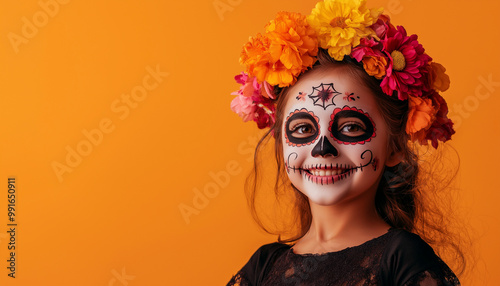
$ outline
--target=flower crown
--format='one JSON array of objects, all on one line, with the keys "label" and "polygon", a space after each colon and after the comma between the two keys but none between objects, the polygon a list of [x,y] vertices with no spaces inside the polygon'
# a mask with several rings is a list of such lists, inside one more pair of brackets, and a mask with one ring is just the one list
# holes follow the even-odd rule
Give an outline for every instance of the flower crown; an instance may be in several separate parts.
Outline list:
[{"label": "flower crown", "polygon": [[389,96],[396,96],[400,100],[407,100],[409,109],[406,129],[411,141],[426,145],[430,140],[433,147],[437,149],[438,141],[446,142],[454,134],[453,123],[447,116],[448,108],[445,101],[438,92],[447,90],[450,82],[443,66],[433,61],[425,52],[416,35],[408,36],[406,30],[401,26],[393,27],[388,16],[381,13],[383,9],[369,9],[365,7],[366,0],[325,0],[318,3],[309,16],[288,12],[279,12],[275,18],[266,25],[264,34],[257,34],[244,45],[239,62],[246,67],[246,71],[235,77],[236,82],[241,84],[241,88],[231,94],[236,96],[231,103],[231,109],[246,121],[254,120],[261,129],[272,126],[275,122],[276,98],[273,89],[291,86],[297,81],[298,76],[313,66],[317,59],[318,49],[323,48],[335,61],[341,61],[347,56],[361,63],[368,74],[379,80],[382,91]]}]

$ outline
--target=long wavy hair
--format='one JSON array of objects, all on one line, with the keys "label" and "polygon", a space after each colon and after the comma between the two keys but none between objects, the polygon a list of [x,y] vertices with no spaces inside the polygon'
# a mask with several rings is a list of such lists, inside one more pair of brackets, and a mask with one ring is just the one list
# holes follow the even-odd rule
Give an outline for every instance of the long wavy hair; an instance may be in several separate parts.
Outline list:
[{"label": "long wavy hair", "polygon": [[[319,49],[318,60],[312,68],[340,66],[372,91],[379,103],[377,107],[385,119],[389,135],[388,152],[401,153],[402,162],[393,167],[386,167],[376,193],[375,204],[379,216],[392,227],[406,230],[418,234],[433,247],[440,256],[445,256],[457,273],[462,273],[465,268],[465,258],[461,247],[462,241],[467,239],[467,235],[457,228],[457,222],[453,220],[451,203],[451,183],[457,172],[458,167],[450,172],[448,166],[458,166],[458,161],[451,164],[440,163],[440,156],[433,154],[429,148],[421,148],[410,142],[405,130],[408,113],[408,102],[384,94],[380,87],[380,81],[365,72],[362,65],[349,57],[340,62],[336,61],[329,56],[327,51]],[[268,233],[278,235],[278,241],[284,243],[292,243],[303,237],[311,227],[312,217],[308,198],[293,186],[288,178],[284,164],[282,141],[283,108],[286,102],[288,88],[276,89],[276,122],[257,144],[254,157],[254,167],[247,180],[245,190],[249,206],[253,217],[259,226]],[[274,173],[274,184],[270,185],[269,175]],[[271,162],[271,157],[275,157],[275,162]],[[269,188],[273,188],[275,192],[269,192]]]}]

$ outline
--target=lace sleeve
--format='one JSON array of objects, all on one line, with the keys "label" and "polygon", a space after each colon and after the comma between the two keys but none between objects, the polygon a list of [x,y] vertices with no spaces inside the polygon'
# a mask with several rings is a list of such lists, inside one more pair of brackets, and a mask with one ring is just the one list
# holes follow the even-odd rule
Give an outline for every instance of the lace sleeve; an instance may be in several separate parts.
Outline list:
[{"label": "lace sleeve", "polygon": [[272,264],[276,255],[289,248],[290,246],[283,244],[275,242],[261,246],[260,248],[256,250],[249,260],[231,279],[228,283],[227,286],[237,285],[242,286],[252,286],[259,285],[264,277],[269,264]]},{"label": "lace sleeve", "polygon": [[403,286],[459,286],[461,285],[458,279],[451,269],[442,261],[440,261],[440,267],[436,267],[432,269],[427,270],[415,275],[406,282]]},{"label": "lace sleeve", "polygon": [[227,284],[226,286],[248,286],[250,285],[248,280],[244,277],[241,271],[240,271],[236,274],[235,274]]}]

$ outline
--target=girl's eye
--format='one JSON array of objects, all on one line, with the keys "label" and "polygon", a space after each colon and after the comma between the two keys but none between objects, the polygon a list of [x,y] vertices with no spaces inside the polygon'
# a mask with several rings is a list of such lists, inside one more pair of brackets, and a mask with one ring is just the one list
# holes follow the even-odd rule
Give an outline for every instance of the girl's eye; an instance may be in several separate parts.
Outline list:
[{"label": "girl's eye", "polygon": [[310,123],[306,123],[302,122],[303,123],[299,123],[292,127],[291,131],[290,129],[292,135],[297,138],[306,138],[315,134],[316,132],[315,128]]},{"label": "girl's eye", "polygon": [[304,108],[300,110],[296,110],[289,115],[286,120],[284,124],[284,128],[286,141],[288,145],[293,146],[303,146],[311,144],[318,138],[319,134],[319,125],[318,118],[314,114],[314,113]]},{"label": "girl's eye", "polygon": [[329,130],[331,131],[331,136],[343,144],[363,144],[371,139],[370,138],[375,136],[375,127],[373,122],[367,113],[348,107],[344,107],[342,110],[335,109],[333,114],[331,115],[332,119],[330,122]]},{"label": "girl's eye", "polygon": [[360,124],[356,122],[346,122],[348,123],[344,123],[339,129],[339,132],[347,136],[355,137],[363,135],[366,131],[365,127]]}]

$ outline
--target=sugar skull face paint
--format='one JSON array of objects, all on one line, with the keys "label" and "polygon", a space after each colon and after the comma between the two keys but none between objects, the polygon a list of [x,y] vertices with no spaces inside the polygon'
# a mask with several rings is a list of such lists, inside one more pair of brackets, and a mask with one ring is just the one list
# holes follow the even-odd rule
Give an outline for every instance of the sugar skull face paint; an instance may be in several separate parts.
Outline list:
[{"label": "sugar skull face paint", "polygon": [[314,113],[304,108],[300,110],[296,110],[289,114],[286,120],[285,125],[285,133],[286,143],[291,146],[303,146],[311,144],[315,142],[319,135],[319,121],[318,117],[314,115]]},{"label": "sugar skull face paint", "polygon": [[[283,111],[285,115],[282,126],[283,158],[290,181],[295,187],[309,198],[310,202],[322,205],[341,204],[357,199],[369,197],[373,198],[389,155],[387,150],[388,134],[384,120],[377,107],[375,97],[369,88],[362,84],[342,67],[328,67],[314,70],[302,76],[296,84],[289,89]],[[304,99],[304,92],[309,95]]]},{"label": "sugar skull face paint", "polygon": [[339,143],[346,144],[363,144],[370,141],[375,135],[375,130],[374,124],[368,113],[365,113],[361,110],[354,107],[350,107],[346,105],[342,108],[336,108],[331,115],[331,119],[329,127],[329,130],[333,139]]}]

